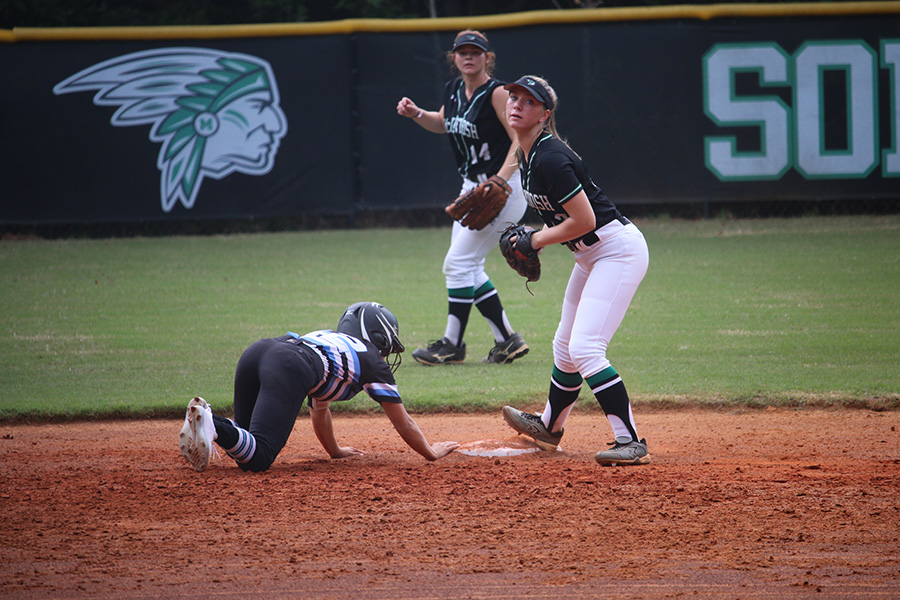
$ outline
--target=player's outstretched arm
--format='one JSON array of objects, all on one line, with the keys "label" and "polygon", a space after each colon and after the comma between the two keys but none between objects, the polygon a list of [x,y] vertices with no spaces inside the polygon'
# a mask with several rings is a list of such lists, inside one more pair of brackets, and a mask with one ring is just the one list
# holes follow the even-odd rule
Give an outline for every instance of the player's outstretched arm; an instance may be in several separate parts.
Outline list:
[{"label": "player's outstretched arm", "polygon": [[337,441],[333,429],[331,412],[329,406],[323,407],[311,408],[310,413],[314,432],[319,441],[328,454],[333,458],[343,458],[355,455],[360,455],[364,454],[363,452],[351,447],[341,447]]},{"label": "player's outstretched arm", "polygon": [[395,429],[410,447],[429,461],[433,461],[448,455],[459,447],[459,443],[450,441],[446,442],[438,442],[432,445],[427,440],[402,403],[383,402],[382,407]]},{"label": "player's outstretched arm", "polygon": [[404,116],[413,120],[423,128],[434,133],[446,133],[443,115],[444,111],[443,105],[438,111],[429,111],[419,108],[410,98],[404,97],[398,102],[397,111],[399,115]]}]

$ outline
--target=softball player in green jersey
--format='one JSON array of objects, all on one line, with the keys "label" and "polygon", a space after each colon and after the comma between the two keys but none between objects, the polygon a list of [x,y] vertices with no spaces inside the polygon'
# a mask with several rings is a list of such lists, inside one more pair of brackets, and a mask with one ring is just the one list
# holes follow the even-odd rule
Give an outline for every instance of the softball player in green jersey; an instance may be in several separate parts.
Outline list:
[{"label": "softball player in green jersey", "polygon": [[525,76],[508,86],[507,120],[515,132],[519,147],[518,160],[524,193],[528,204],[537,211],[545,225],[530,237],[534,251],[553,244],[563,244],[573,252],[575,264],[566,288],[559,324],[553,341],[554,363],[546,408],[539,417],[508,406],[503,409],[504,420],[517,431],[530,436],[544,448],[556,448],[563,436],[563,426],[577,399],[583,381],[587,382],[610,422],[615,438],[609,449],[596,453],[595,460],[602,465],[634,465],[650,463],[646,441],[638,436],[628,395],[623,381],[606,356],[607,347],[622,321],[634,295],[648,268],[649,254],[643,235],[615,206],[592,180],[580,157],[557,135],[554,115],[559,101],[555,92],[541,77]]},{"label": "softball player in green jersey", "polygon": [[496,343],[483,363],[509,363],[527,353],[528,347],[523,338],[511,327],[497,292],[484,268],[485,258],[490,250],[497,247],[500,235],[506,224],[519,222],[526,210],[512,145],[513,134],[504,117],[508,95],[501,82],[490,75],[495,58],[485,35],[472,29],[458,33],[447,59],[460,75],[446,84],[443,103],[438,111],[425,111],[405,96],[397,105],[398,114],[410,118],[429,132],[448,134],[462,181],[461,195],[495,174],[507,181],[512,189],[505,207],[492,223],[480,230],[467,229],[457,221],[453,224],[450,248],[446,254],[443,267],[448,295],[448,316],[444,336],[412,354],[421,364],[432,365],[464,362],[467,348],[463,340],[470,312],[473,304],[489,323]]}]

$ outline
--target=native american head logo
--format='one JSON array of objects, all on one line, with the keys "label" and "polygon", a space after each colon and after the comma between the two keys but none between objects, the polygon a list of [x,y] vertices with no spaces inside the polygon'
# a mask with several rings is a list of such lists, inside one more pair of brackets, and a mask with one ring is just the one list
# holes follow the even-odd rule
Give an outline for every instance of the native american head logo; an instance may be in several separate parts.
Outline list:
[{"label": "native american head logo", "polygon": [[170,212],[178,201],[188,210],[193,207],[204,177],[221,179],[234,172],[256,175],[266,175],[273,167],[280,141],[287,134],[287,120],[281,108],[277,85],[270,64],[256,57],[201,48],[164,48],[133,53],[106,61],[83,70],[56,85],[53,90],[56,95],[83,91],[98,90],[93,99],[95,106],[119,106],[109,121],[116,127],[152,125],[148,138],[162,144],[157,163],[161,176],[160,194],[163,212]]}]

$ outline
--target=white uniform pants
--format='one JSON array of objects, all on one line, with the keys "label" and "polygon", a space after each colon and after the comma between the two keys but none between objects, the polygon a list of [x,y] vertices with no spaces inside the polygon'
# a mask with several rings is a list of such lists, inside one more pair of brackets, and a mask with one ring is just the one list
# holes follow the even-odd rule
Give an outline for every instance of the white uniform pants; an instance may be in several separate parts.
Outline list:
[{"label": "white uniform pants", "polygon": [[[455,289],[471,287],[476,289],[489,280],[484,268],[486,255],[494,248],[498,247],[500,236],[509,224],[518,223],[524,215],[527,206],[522,190],[520,175],[517,170],[508,181],[512,191],[503,210],[493,222],[481,230],[472,230],[461,225],[458,221],[454,221],[452,230],[451,243],[445,258],[443,266],[447,289]],[[477,184],[464,178],[460,195],[474,188]]]},{"label": "white uniform pants", "polygon": [[615,220],[596,231],[600,241],[587,249],[574,252],[576,262],[566,288],[559,325],[553,342],[554,362],[558,369],[568,373],[578,372],[586,379],[611,365],[606,355],[607,346],[621,323],[633,297],[648,268],[649,254],[645,239],[637,227]]}]

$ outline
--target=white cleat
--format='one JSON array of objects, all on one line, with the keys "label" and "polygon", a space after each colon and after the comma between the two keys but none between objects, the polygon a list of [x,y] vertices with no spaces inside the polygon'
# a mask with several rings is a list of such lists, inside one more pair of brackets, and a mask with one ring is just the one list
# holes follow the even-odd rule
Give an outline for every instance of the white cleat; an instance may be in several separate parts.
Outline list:
[{"label": "white cleat", "polygon": [[190,448],[194,437],[191,422],[192,406],[201,406],[206,403],[202,398],[196,397],[189,401],[184,422],[179,435],[179,449],[183,457],[189,462],[191,462],[190,455]]},{"label": "white cleat", "polygon": [[[214,451],[213,441],[217,438],[211,409],[208,403],[200,397],[191,400],[187,408],[186,423],[182,430],[179,443],[182,453],[195,470],[199,472],[205,471],[208,466]],[[188,437],[186,447],[182,446],[182,440],[187,433]]]}]

